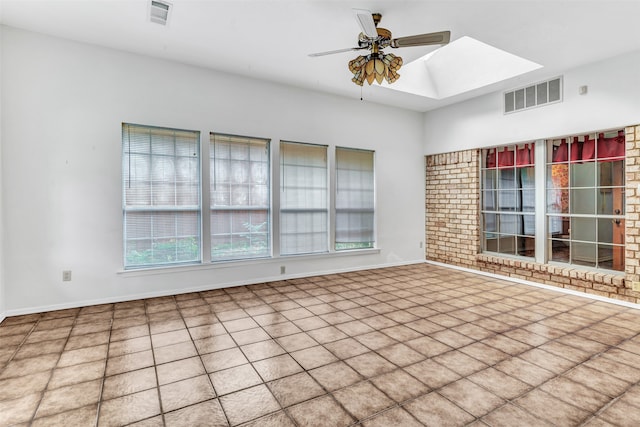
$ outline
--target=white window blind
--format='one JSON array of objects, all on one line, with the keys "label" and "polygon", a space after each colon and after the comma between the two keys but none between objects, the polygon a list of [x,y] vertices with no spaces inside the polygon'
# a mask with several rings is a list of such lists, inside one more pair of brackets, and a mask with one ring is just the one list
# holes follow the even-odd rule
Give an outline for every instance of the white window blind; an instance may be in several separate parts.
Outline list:
[{"label": "white window blind", "polygon": [[122,125],[123,158],[124,266],[128,268],[195,262],[200,261],[200,209],[199,132],[169,129],[127,124]]},{"label": "white window blind", "polygon": [[374,151],[369,151],[337,147],[336,152],[336,213],[335,246],[336,250],[370,248],[374,246]]},{"label": "white window blind", "polygon": [[269,140],[225,135],[210,133],[210,176],[211,210],[210,220],[211,228],[211,259],[215,261],[247,258],[266,257],[270,255],[269,234],[270,230],[269,161]]},{"label": "white window blind", "polygon": [[327,146],[287,142],[281,142],[280,149],[281,164],[280,231],[280,252],[284,255],[324,252],[328,251],[328,190],[327,167]]}]

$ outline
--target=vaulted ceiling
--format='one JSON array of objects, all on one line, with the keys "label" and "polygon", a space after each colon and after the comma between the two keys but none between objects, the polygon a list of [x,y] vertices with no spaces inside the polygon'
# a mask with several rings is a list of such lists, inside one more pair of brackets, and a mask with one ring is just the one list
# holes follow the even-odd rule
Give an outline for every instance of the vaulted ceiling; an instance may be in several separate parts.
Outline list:
[{"label": "vaulted ceiling", "polygon": [[[569,69],[626,53],[640,50],[640,26],[634,22],[640,14],[640,1],[580,1],[576,0],[554,1],[533,0],[485,1],[481,0],[407,1],[219,0],[168,0],[172,5],[168,25],[164,26],[149,21],[149,0],[0,0],[0,23],[10,26],[93,44],[251,77],[359,99],[361,95],[368,101],[420,111],[425,111],[493,91],[508,89],[558,75]],[[366,84],[362,89],[353,83],[346,64],[360,53],[351,52],[315,58],[309,57],[310,53],[356,46],[359,29],[351,8],[362,8],[383,14],[380,26],[392,31],[394,37],[450,30],[452,42],[467,37],[542,66],[536,70],[440,99]],[[481,71],[480,63],[487,55],[474,55],[456,65],[457,79],[471,79]],[[394,49],[393,53],[403,57],[405,65],[434,51],[438,47],[425,46]]]}]

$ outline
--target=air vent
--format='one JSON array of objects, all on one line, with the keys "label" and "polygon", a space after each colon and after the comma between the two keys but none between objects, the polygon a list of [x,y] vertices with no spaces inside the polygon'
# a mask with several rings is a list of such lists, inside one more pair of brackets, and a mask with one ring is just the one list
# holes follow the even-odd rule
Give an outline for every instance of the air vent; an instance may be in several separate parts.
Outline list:
[{"label": "air vent", "polygon": [[150,9],[149,13],[150,21],[156,23],[163,25],[167,25],[171,4],[166,2],[151,0],[150,5]]},{"label": "air vent", "polygon": [[558,77],[547,81],[540,82],[536,84],[504,93],[504,113],[511,113],[543,105],[562,101],[562,78]]}]

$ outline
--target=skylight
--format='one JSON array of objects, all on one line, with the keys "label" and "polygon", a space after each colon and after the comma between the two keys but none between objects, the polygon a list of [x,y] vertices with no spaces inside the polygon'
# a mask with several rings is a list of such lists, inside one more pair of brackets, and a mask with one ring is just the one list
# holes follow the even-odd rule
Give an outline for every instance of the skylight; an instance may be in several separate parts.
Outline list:
[{"label": "skylight", "polygon": [[469,37],[464,36],[404,66],[401,71],[401,78],[392,85],[384,85],[390,89],[397,90],[435,99],[443,99],[477,89],[524,74],[542,67],[541,65],[509,53]]}]

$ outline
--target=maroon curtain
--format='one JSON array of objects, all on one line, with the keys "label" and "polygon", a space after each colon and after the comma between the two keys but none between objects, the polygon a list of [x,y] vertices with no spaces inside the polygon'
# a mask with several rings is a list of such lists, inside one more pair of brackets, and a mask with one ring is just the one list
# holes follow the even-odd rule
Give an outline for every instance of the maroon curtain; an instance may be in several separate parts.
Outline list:
[{"label": "maroon curtain", "polygon": [[498,167],[509,167],[514,166],[514,153],[513,151],[509,151],[507,147],[505,147],[502,151],[498,153]]},{"label": "maroon curtain", "polygon": [[600,134],[597,143],[598,159],[606,159],[609,161],[619,160],[625,156],[625,142],[624,131],[619,131],[618,136],[611,138],[604,138],[604,134]]},{"label": "maroon curtain", "polygon": [[566,162],[568,158],[568,145],[565,139],[562,139],[562,141],[560,145],[554,150],[553,156],[553,160],[551,160],[555,163],[560,162]]},{"label": "maroon curtain", "polygon": [[529,144],[525,144],[524,148],[517,148],[516,155],[516,166],[527,166],[533,164],[533,156],[530,149]]},{"label": "maroon curtain", "polygon": [[585,135],[585,139],[582,145],[582,154],[581,159],[584,160],[590,160],[595,158],[595,140],[593,139],[589,139],[589,135]]},{"label": "maroon curtain", "polygon": [[579,161],[581,158],[581,149],[582,144],[578,141],[578,137],[574,137],[573,140],[572,144],[570,146],[570,159],[572,162]]},{"label": "maroon curtain", "polygon": [[486,166],[486,168],[495,168],[496,166],[496,149],[494,148],[487,151]]}]

